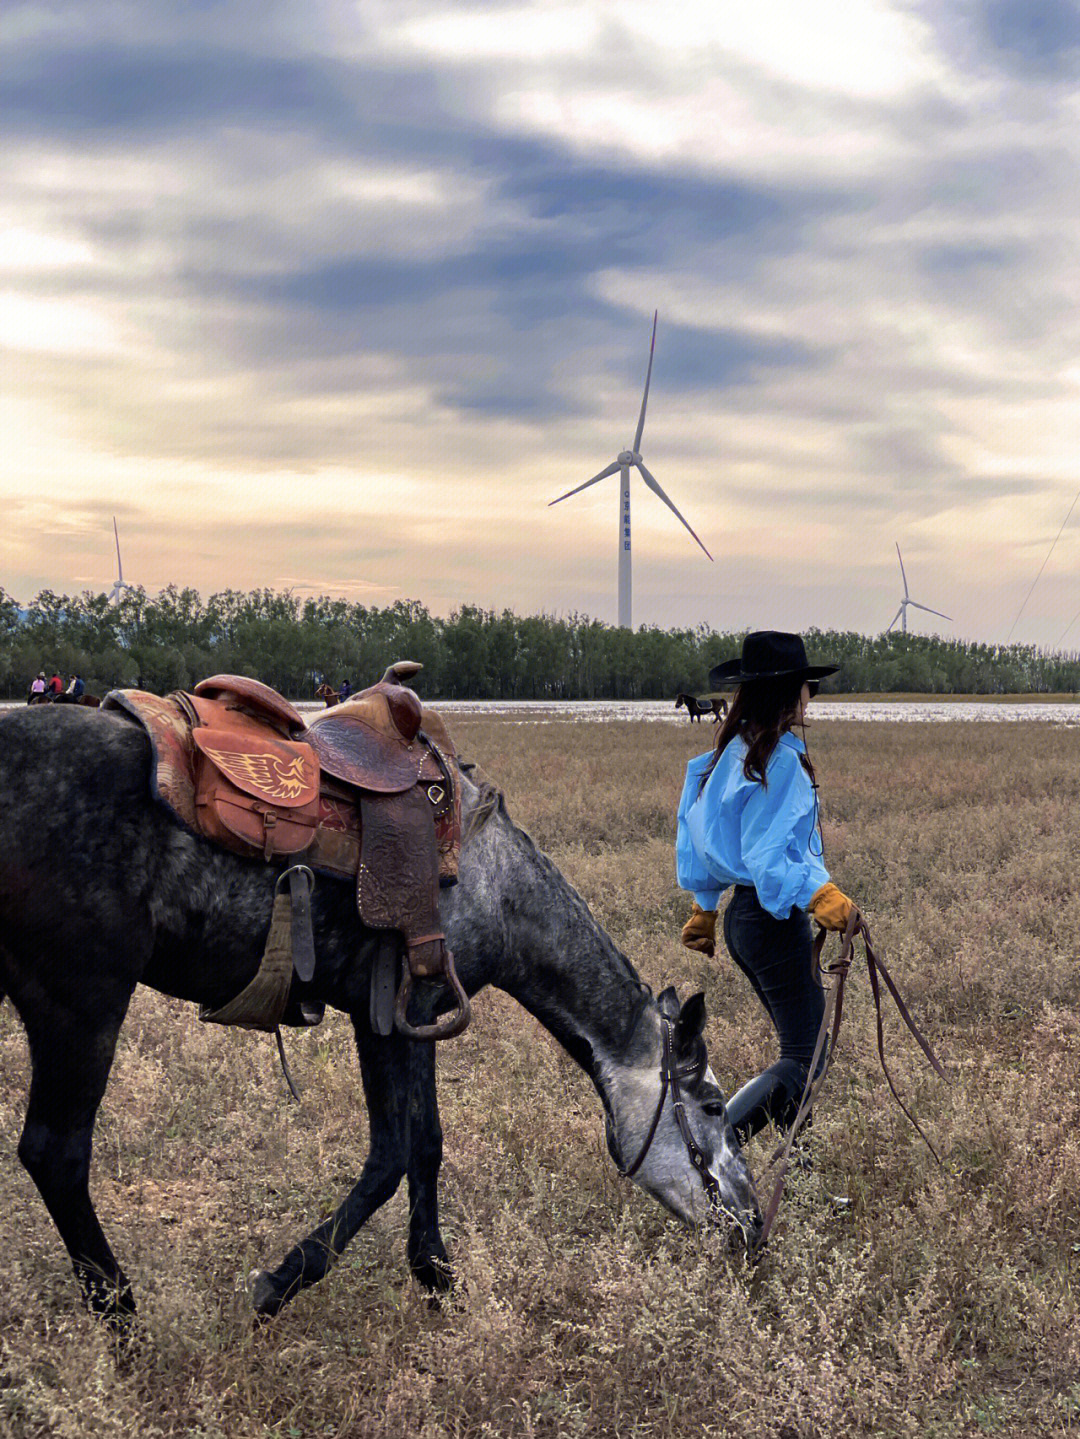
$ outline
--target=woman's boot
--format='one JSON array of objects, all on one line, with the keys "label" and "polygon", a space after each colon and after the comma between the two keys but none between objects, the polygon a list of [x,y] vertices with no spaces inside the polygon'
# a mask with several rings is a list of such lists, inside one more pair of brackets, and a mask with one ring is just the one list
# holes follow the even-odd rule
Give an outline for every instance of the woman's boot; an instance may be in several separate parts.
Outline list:
[{"label": "woman's boot", "polygon": [[763,1072],[744,1085],[727,1103],[728,1116],[741,1145],[745,1146],[749,1139],[771,1122],[782,1128],[790,1126],[796,1116],[801,1086],[795,1090],[786,1079],[770,1069]]}]

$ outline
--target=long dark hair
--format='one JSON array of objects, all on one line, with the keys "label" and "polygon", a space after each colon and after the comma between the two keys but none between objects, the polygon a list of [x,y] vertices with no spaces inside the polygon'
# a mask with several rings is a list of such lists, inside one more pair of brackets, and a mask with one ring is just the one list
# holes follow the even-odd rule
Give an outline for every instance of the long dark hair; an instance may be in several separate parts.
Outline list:
[{"label": "long dark hair", "polygon": [[[742,738],[748,747],[742,767],[746,778],[765,785],[768,762],[782,734],[792,726],[805,680],[799,675],[745,681],[736,691],[729,710],[716,735],[715,752],[700,781],[702,789],[727,745],[737,737]],[[816,791],[817,781],[809,755],[803,752],[799,758]]]}]

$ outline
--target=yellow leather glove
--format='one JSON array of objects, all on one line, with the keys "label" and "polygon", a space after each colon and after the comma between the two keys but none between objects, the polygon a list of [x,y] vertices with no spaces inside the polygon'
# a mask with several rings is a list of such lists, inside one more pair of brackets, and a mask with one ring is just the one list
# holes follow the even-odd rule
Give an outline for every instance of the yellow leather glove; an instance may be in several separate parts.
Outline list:
[{"label": "yellow leather glove", "polygon": [[828,882],[819,888],[810,901],[809,912],[813,919],[826,930],[844,931],[852,912],[858,907],[835,884]]},{"label": "yellow leather glove", "polygon": [[685,947],[712,957],[715,953],[715,935],[716,911],[705,911],[694,901],[691,916],[681,930],[681,942]]}]

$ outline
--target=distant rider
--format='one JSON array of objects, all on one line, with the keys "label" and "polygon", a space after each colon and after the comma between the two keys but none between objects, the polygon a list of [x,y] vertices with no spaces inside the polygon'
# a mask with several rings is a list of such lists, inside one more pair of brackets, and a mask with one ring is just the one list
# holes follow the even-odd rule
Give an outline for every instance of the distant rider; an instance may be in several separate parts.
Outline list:
[{"label": "distant rider", "polygon": [[711,691],[738,684],[729,712],[718,731],[713,751],[690,760],[677,818],[677,869],[679,886],[692,892],[696,903],[680,937],[685,946],[711,956],[715,949],[716,912],[721,892],[734,886],[722,927],[726,946],[768,1013],[780,1041],[780,1058],[733,1095],[726,1108],[741,1144],[772,1121],[782,1128],[791,1126],[805,1086],[824,1009],[824,993],[812,965],[811,917],[825,929],[843,930],[854,903],[832,883],[823,862],[815,774],[803,741],[791,731],[806,724],[805,710],[822,677],[836,673],[837,665],[810,666],[800,635],[758,631],[745,637],[741,657],[715,667],[708,676]]},{"label": "distant rider", "polygon": [[79,698],[83,695],[85,688],[84,683],[79,675],[75,674],[72,678],[65,693],[75,698]]},{"label": "distant rider", "polygon": [[350,682],[347,678],[342,681],[339,692],[339,700],[343,702],[348,699],[351,693],[351,686]]},{"label": "distant rider", "polygon": [[43,695],[46,690],[46,682],[44,672],[39,672],[37,676],[33,681],[30,687],[30,692],[28,698],[28,703],[32,703],[34,695]]}]

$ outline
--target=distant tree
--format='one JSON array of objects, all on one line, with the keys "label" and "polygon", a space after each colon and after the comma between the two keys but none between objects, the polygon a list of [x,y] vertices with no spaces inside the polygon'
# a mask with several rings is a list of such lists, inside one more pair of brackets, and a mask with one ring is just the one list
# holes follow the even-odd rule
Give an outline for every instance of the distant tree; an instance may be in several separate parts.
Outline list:
[{"label": "distant tree", "polygon": [[[320,595],[300,601],[290,592],[225,590],[203,601],[196,590],[171,586],[152,598],[140,587],[125,592],[119,605],[89,591],[73,597],[44,590],[28,604],[24,621],[11,597],[0,590],[0,693],[21,698],[38,668],[78,671],[95,692],[139,680],[158,691],[191,684],[213,672],[234,672],[258,677],[293,696],[310,696],[318,673],[337,686],[347,677],[356,689],[373,682],[396,659],[414,659],[424,666],[417,683],[428,697],[569,698],[671,698],[679,690],[706,691],[710,667],[739,651],[744,633],[644,627],[636,632],[603,624],[587,616],[520,615],[463,604],[445,618],[432,616],[421,602],[404,598],[379,608]],[[804,635],[811,662],[835,661],[840,671],[822,684],[822,692],[1080,693],[1080,654],[1052,654],[1027,645],[993,646],[898,632],[873,635],[811,629]]]}]

